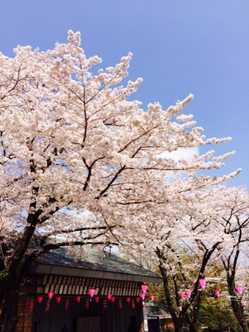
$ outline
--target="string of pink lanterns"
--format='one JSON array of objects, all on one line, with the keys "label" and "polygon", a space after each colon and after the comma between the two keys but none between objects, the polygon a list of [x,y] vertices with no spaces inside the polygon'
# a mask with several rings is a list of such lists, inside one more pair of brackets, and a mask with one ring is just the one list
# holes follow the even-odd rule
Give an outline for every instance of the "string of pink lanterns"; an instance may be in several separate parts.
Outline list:
[{"label": "string of pink lanterns", "polygon": [[[125,297],[116,297],[109,292],[106,296],[102,298],[103,302],[103,309],[107,308],[109,303],[117,304],[118,309],[123,309],[123,305],[124,301],[134,309],[136,308],[136,304],[141,304],[147,299],[152,302],[157,302],[157,296],[152,294],[148,298],[148,290],[149,288],[147,284],[142,284],[140,290],[139,296],[133,297],[129,296]],[[51,302],[54,298],[54,302],[58,305],[62,303],[62,296],[57,294],[52,291],[48,291],[47,296],[43,295],[37,295],[35,299],[31,298],[27,299],[27,305],[30,312],[33,312],[34,307],[35,303],[41,304],[45,300],[47,300],[45,308],[45,312],[50,310]],[[98,289],[91,287],[87,291],[87,297],[83,297],[79,295],[73,297],[74,301],[79,304],[80,304],[84,298],[85,309],[89,309],[91,301],[99,305],[101,297],[98,294]],[[182,290],[178,293],[181,300],[186,301],[190,300],[192,293],[192,289],[186,289]],[[198,290],[201,291],[205,290],[207,287],[207,281],[205,277],[201,277],[198,281]],[[234,292],[238,297],[242,297],[245,291],[244,287],[240,285],[235,285]],[[213,297],[218,299],[223,295],[220,289],[217,288],[213,290]],[[64,298],[64,307],[67,312],[70,302],[69,298]]]},{"label": "string of pink lanterns", "polygon": [[[116,297],[109,292],[106,296],[102,298],[103,300],[103,307],[105,310],[108,306],[108,303],[117,303],[118,308],[121,309],[123,308],[123,303],[124,299],[127,304],[131,306],[134,310],[137,304],[142,304],[145,299],[147,295],[148,289],[149,288],[147,284],[142,284],[140,291],[139,296],[133,297],[129,296],[125,297]],[[35,299],[30,297],[27,301],[27,305],[30,312],[33,312],[34,307],[35,303],[40,304],[46,300],[45,311],[49,311],[53,299],[56,304],[62,304],[62,296],[57,294],[52,291],[48,291],[47,295],[37,295]],[[97,305],[100,301],[100,296],[98,296],[98,289],[91,287],[87,291],[87,297],[83,297],[79,295],[72,297],[74,301],[79,305],[84,298],[85,309],[89,309],[90,303],[94,301]],[[70,303],[69,297],[64,299],[64,304],[65,310],[68,310]],[[156,297],[151,296],[151,300],[155,301]]]},{"label": "string of pink lanterns", "polygon": [[[192,294],[192,290],[190,289],[184,289],[186,290],[182,290],[178,293],[181,300],[188,300],[190,299]],[[240,285],[236,285],[236,286],[234,289],[234,293],[239,297],[243,296],[244,292],[245,292],[245,288]],[[207,279],[206,281],[205,277],[201,277],[198,281],[199,291],[206,289],[207,285]],[[221,290],[217,288],[213,290],[213,297],[217,299],[221,297],[222,295]]]}]

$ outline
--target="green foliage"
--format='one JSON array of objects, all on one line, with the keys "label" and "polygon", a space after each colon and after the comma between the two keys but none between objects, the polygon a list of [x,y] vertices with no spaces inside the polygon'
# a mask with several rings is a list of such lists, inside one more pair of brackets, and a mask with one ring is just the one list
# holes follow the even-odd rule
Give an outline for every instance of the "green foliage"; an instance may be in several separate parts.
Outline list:
[{"label": "green foliage", "polygon": [[202,326],[206,328],[205,330],[210,331],[225,331],[225,329],[229,327],[231,332],[239,332],[240,330],[236,320],[230,307],[228,302],[222,298],[218,299],[206,298],[201,305],[200,310],[200,321]]},{"label": "green foliage", "polygon": [[4,270],[0,271],[0,281],[3,281],[7,279],[8,275],[8,271],[7,270]]}]

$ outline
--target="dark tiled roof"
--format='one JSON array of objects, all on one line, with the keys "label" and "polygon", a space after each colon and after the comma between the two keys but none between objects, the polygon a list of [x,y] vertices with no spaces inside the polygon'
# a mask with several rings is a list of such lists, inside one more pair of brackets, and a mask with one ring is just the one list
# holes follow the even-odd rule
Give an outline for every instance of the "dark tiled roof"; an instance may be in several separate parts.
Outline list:
[{"label": "dark tiled roof", "polygon": [[[115,279],[119,279],[117,275],[121,276],[125,279],[130,280],[134,279],[144,281],[153,281],[158,282],[160,278],[159,275],[140,266],[129,262],[114,255],[110,255],[99,252],[89,253],[88,257],[81,260],[72,256],[67,253],[50,252],[36,259],[35,266],[42,266],[59,267],[67,269],[67,274],[70,274],[69,269],[73,270],[78,269],[84,271],[92,272],[96,275],[100,273],[103,278],[108,275],[110,279],[112,275],[116,275]],[[54,269],[50,269],[50,273],[54,273]]]}]

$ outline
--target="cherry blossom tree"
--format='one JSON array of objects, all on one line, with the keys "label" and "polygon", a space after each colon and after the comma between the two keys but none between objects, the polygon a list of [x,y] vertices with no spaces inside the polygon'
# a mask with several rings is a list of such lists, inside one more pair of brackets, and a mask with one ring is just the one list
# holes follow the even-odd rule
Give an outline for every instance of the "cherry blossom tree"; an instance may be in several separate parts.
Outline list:
[{"label": "cherry blossom tree", "polygon": [[[160,212],[157,210],[154,215],[146,213],[145,217],[147,220],[142,238],[137,236],[137,243],[148,256],[153,259],[154,267],[158,266],[163,281],[165,300],[167,309],[171,316],[175,326],[175,331],[182,331],[187,327],[192,331],[198,331],[198,312],[205,286],[202,290],[200,283],[205,280],[205,273],[210,260],[217,250],[220,243],[219,237],[214,237],[210,242],[210,220],[207,221],[208,217],[206,208],[203,212],[199,199],[194,203],[194,197],[187,197],[187,201],[181,197],[175,197],[162,207]],[[138,226],[141,230],[141,221]]]},{"label": "cherry blossom tree", "polygon": [[[184,192],[188,193],[236,176],[238,172],[218,177],[198,175],[198,171],[220,168],[231,153],[217,157],[213,151],[203,154],[194,154],[190,160],[175,160],[171,154],[180,150],[187,151],[206,145],[224,143],[230,138],[205,138],[202,128],[196,126],[192,116],[183,113],[184,108],[193,97],[188,97],[165,109],[158,103],[149,104],[147,108],[143,108],[142,104],[130,98],[143,80],[126,81],[130,61],[132,57],[131,53],[121,59],[117,65],[99,70],[101,60],[98,56],[87,57],[80,45],[80,34],[69,31],[67,43],[56,45],[52,50],[41,51],[19,46],[15,49],[15,56],[10,58],[0,53],[0,208],[1,212],[0,239],[1,292],[0,299],[2,331],[13,332],[16,322],[17,298],[20,282],[25,272],[26,263],[29,259],[46,251],[63,247],[116,242],[125,234],[128,228],[131,232],[136,226],[136,221],[146,224],[151,214],[163,209],[170,198]],[[172,179],[167,181],[167,174],[174,174]],[[177,179],[175,173],[181,174]]]},{"label": "cherry blossom tree", "polygon": [[248,248],[247,243],[249,239],[248,235],[249,217],[249,195],[246,189],[238,187],[218,187],[220,186],[209,189],[205,199],[209,208],[204,212],[206,216],[205,223],[209,228],[208,232],[205,236],[209,243],[215,238],[218,244],[215,256],[212,256],[212,259],[216,265],[218,258],[221,259],[225,272],[227,288],[232,310],[240,326],[243,331],[248,331],[245,304],[243,297],[245,292],[244,281],[240,272],[243,268],[241,256],[247,254]]},{"label": "cherry blossom tree", "polygon": [[[231,269],[234,263],[231,257],[236,257],[235,250],[239,239],[234,240],[235,233],[245,227],[245,236],[241,242],[247,240],[246,231],[248,220],[247,210],[249,201],[247,191],[240,188],[213,186],[209,186],[195,190],[193,186],[191,192],[182,190],[177,180],[175,180],[177,184],[174,191],[173,183],[171,183],[171,194],[166,202],[136,216],[137,221],[132,233],[136,235],[135,240],[132,236],[127,240],[128,251],[141,252],[154,268],[159,268],[163,281],[166,307],[172,318],[176,331],[181,331],[187,327],[192,331],[199,331],[199,312],[202,299],[207,293],[205,289],[207,280],[205,276],[209,267],[219,262],[221,257],[228,276],[231,280]],[[228,287],[232,303],[237,308],[240,298],[236,292],[235,275],[232,284]],[[244,219],[239,223],[238,213],[242,213]],[[243,311],[237,310],[240,314],[242,316]]]},{"label": "cherry blossom tree", "polygon": [[242,256],[246,257],[248,254],[248,246],[249,238],[248,234],[249,230],[249,196],[247,190],[238,189],[234,189],[223,203],[221,206],[221,218],[224,229],[224,233],[228,236],[229,244],[224,247],[222,252],[221,259],[226,275],[227,288],[233,312],[243,332],[249,332],[248,319],[246,313],[246,306],[244,301],[244,297],[246,292],[245,283],[245,276],[240,275],[243,268],[242,262],[243,264]]}]

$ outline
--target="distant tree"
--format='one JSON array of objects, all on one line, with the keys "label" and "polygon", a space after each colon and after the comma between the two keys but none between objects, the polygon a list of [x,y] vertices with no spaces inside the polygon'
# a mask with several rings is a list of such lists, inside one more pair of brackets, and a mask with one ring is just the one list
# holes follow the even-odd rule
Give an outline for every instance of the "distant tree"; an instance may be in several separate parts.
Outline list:
[{"label": "distant tree", "polygon": [[[133,233],[137,236],[130,235],[128,251],[142,252],[146,260],[150,260],[155,269],[159,269],[163,280],[165,303],[175,325],[176,331],[182,331],[186,326],[191,331],[198,331],[200,323],[200,311],[202,300],[206,297],[205,284],[209,266],[215,264],[233,248],[233,241],[226,229],[226,222],[224,218],[228,213],[235,196],[242,206],[248,204],[248,193],[240,188],[215,186],[211,186],[188,192],[174,190],[174,180],[169,190],[172,190],[166,203],[150,209],[144,213],[136,214],[135,218],[137,227],[133,226]],[[248,219],[243,219],[245,227]]]},{"label": "distant tree", "polygon": [[247,292],[246,287],[247,282],[245,273],[241,273],[243,270],[243,266],[241,266],[241,259],[243,254],[248,256],[249,228],[249,194],[245,191],[234,191],[232,195],[225,201],[221,207],[221,220],[223,221],[224,233],[226,236],[226,241],[228,244],[223,249],[221,258],[226,274],[227,287],[233,312],[243,332],[249,332],[248,318],[248,314],[244,298]]}]

